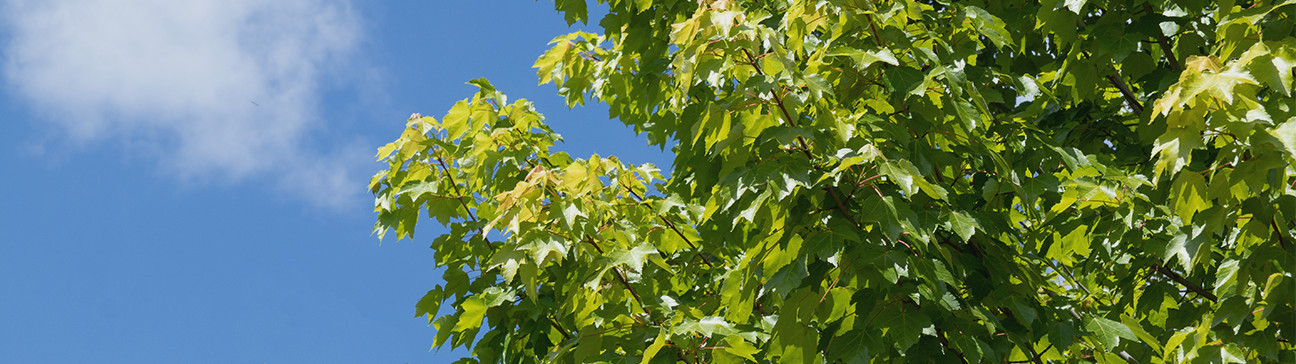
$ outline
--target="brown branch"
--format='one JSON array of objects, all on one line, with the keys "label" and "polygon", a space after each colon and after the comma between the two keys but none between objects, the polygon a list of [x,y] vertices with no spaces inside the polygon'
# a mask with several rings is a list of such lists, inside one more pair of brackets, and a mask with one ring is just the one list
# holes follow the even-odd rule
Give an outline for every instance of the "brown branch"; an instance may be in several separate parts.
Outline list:
[{"label": "brown branch", "polygon": [[[778,107],[791,127],[797,127],[795,120],[790,115],[782,99],[777,91],[772,92],[772,94]],[[749,64],[754,68],[758,75],[765,75],[750,52],[744,48],[743,51],[747,56],[749,60]],[[801,136],[797,136],[797,141],[802,151],[808,159],[813,159],[807,144]]]},{"label": "brown branch", "polygon": [[1271,226],[1274,230],[1278,238],[1279,245],[1283,250],[1287,250],[1286,241],[1283,236],[1283,232],[1276,224],[1276,220],[1271,219]]},{"label": "brown branch", "polygon": [[1042,352],[1037,352],[1034,347],[1032,343],[1026,341],[1026,348],[1029,352],[1031,356],[1031,362],[1038,364],[1042,364],[1042,361],[1040,359]]},{"label": "brown branch", "polygon": [[[646,315],[651,316],[650,314],[636,290],[633,289],[619,269],[615,267],[611,267],[611,269],[622,284],[632,295],[635,300],[639,305],[641,309]],[[599,247],[592,237],[587,235],[586,238],[587,242],[593,246],[600,254],[604,254],[603,250]]]},{"label": "brown branch", "polygon": [[[450,173],[446,164],[442,158],[438,156],[437,160],[439,164],[446,176],[450,181],[455,190],[456,195],[464,196],[459,187],[452,174]],[[469,207],[463,199],[459,197],[459,201],[471,220],[475,223],[479,223],[479,222]],[[489,249],[494,250],[493,245],[487,236],[484,228],[479,230],[479,234],[486,243]]]},{"label": "brown branch", "polygon": [[1135,114],[1140,115],[1143,113],[1143,107],[1137,99],[1128,85],[1124,82],[1122,78],[1117,75],[1107,75],[1106,79],[1119,89],[1122,95]]},{"label": "brown branch", "polygon": [[1187,288],[1188,290],[1208,299],[1213,302],[1217,302],[1218,300],[1217,296],[1206,290],[1199,285],[1190,282],[1176,272],[1158,264],[1155,264],[1151,267],[1156,271],[1167,277],[1173,281]]},{"label": "brown branch", "polygon": [[1042,354],[1053,348],[1053,344],[1049,344],[1044,350],[1038,353],[1034,353],[1033,347],[1029,348],[1032,352],[1032,358],[1028,360],[1010,361],[1006,362],[1012,364],[1029,363],[1033,362],[1037,363],[1041,363],[1040,358]]},{"label": "brown branch", "polygon": [[[658,213],[657,217],[680,237],[687,243],[690,248],[696,251],[698,250],[696,245],[690,241],[690,239],[686,236],[671,222],[662,215]],[[647,205],[644,201],[644,198],[628,187],[622,184],[622,187],[626,189],[630,194],[642,204]],[[714,268],[714,265],[700,250],[698,256],[701,257],[705,264]]]},{"label": "brown branch", "polygon": [[[838,204],[837,208],[844,213],[847,219],[858,228],[862,228],[862,225],[858,223],[846,208],[843,202],[834,189],[824,188],[831,194]],[[778,92],[772,92],[774,98],[777,106],[790,126],[797,127],[795,120],[792,118]],[[797,141],[807,159],[814,160],[807,144],[802,137],[798,136]],[[749,63],[759,75],[765,75],[756,62],[755,59],[747,49],[742,49],[749,59]]]},{"label": "brown branch", "polygon": [[962,363],[969,363],[962,353],[956,349],[950,346],[948,340],[944,331],[939,328],[936,328],[935,331],[940,342],[942,346],[947,350],[956,354],[959,358]]},{"label": "brown branch", "polygon": [[844,204],[842,200],[837,193],[835,189],[828,187],[824,187],[824,190],[828,192],[833,198],[837,204],[837,209],[842,212],[845,216],[852,224],[858,228],[862,228],[863,227],[858,221],[854,219],[853,215],[846,209]]},{"label": "brown branch", "polygon": [[[1172,69],[1176,71],[1182,71],[1183,67],[1182,66],[1174,55],[1173,49],[1164,33],[1158,32],[1156,39]],[[1144,3],[1144,9],[1153,14],[1154,12],[1150,4]]]},{"label": "brown branch", "polygon": [[1164,35],[1158,34],[1158,43],[1160,44],[1164,54],[1172,68],[1176,71],[1182,71],[1183,68],[1174,55],[1173,50],[1169,44],[1168,40]]},{"label": "brown branch", "polygon": [[552,326],[556,329],[563,335],[565,339],[570,340],[571,336],[567,332],[567,331],[560,326],[551,316],[545,315],[545,318],[550,322]]},{"label": "brown branch", "polygon": [[1078,286],[1086,293],[1087,297],[1092,298],[1097,301],[1101,304],[1101,300],[1098,299],[1083,283],[1076,279],[1070,270],[1063,264],[1058,265],[1060,273],[1066,274],[1065,277],[1071,279],[1069,280]]},{"label": "brown branch", "polygon": [[882,43],[873,18],[870,13],[865,12],[865,15],[870,27],[872,35],[876,42],[879,47],[885,47]]}]

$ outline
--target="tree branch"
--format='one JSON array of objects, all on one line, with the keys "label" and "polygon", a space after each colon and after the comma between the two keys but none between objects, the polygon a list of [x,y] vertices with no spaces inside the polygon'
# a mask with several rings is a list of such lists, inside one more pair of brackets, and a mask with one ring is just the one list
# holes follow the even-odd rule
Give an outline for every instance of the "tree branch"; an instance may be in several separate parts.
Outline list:
[{"label": "tree branch", "polygon": [[[618,268],[614,266],[611,269],[622,284],[632,295],[635,300],[639,305],[641,309],[646,315],[651,316],[650,312],[647,309],[636,290],[632,287],[630,285],[627,280]],[[600,254],[604,254],[603,250],[596,243],[591,236],[586,235],[587,242],[593,246]]]},{"label": "tree branch", "polygon": [[568,334],[566,330],[561,327],[553,318],[548,315],[545,315],[546,319],[550,322],[552,326],[556,329],[563,335],[565,339],[570,340],[571,338],[570,334]]},{"label": "tree branch", "polygon": [[1286,250],[1286,241],[1283,235],[1283,231],[1277,226],[1276,221],[1271,218],[1271,226],[1276,234],[1277,235],[1279,244],[1282,249]]},{"label": "tree branch", "polygon": [[1167,38],[1164,35],[1158,34],[1158,38],[1157,40],[1161,47],[1166,58],[1167,58],[1168,62],[1175,71],[1182,71],[1183,69],[1182,65],[1178,61],[1174,55],[1173,50],[1169,43]]},{"label": "tree branch", "polygon": [[[1173,70],[1182,72],[1183,68],[1182,66],[1174,55],[1172,48],[1167,37],[1162,33],[1158,31],[1156,39],[1162,50],[1165,57]],[[1145,3],[1143,8],[1150,14],[1154,12],[1150,4]]]},{"label": "tree branch", "polygon": [[1107,75],[1106,77],[1113,85],[1119,89],[1122,95],[1135,114],[1141,115],[1143,112],[1143,107],[1137,99],[1128,85],[1124,82],[1122,78],[1117,75]]},{"label": "tree branch", "polygon": [[1173,281],[1187,288],[1188,290],[1208,299],[1213,302],[1217,302],[1218,300],[1217,296],[1206,290],[1202,287],[1187,280],[1176,272],[1158,264],[1155,264],[1151,267],[1156,271],[1167,277]]},{"label": "tree branch", "polygon": [[[456,195],[461,196],[464,196],[449,170],[442,157],[438,156],[437,160],[442,170],[450,181],[455,190]],[[457,200],[459,201],[471,220],[475,223],[479,223],[479,222],[469,207],[463,199],[463,197],[461,197]],[[489,249],[494,250],[493,245],[487,236],[484,228],[479,230],[479,234],[486,243]]]},{"label": "tree branch", "polygon": [[845,216],[852,224],[858,228],[862,228],[863,227],[858,221],[854,219],[853,215],[846,209],[842,199],[840,198],[835,189],[828,187],[822,188],[831,195],[837,204],[837,209],[842,212]]},{"label": "tree branch", "polygon": [[[696,245],[686,236],[671,222],[662,215],[658,213],[657,217],[687,243],[690,248],[699,252],[698,256],[701,257],[705,264],[711,267],[715,265],[699,250],[698,250]],[[642,204],[647,205],[644,198],[628,187],[622,184],[622,187],[629,191],[632,196]]]},{"label": "tree branch", "polygon": [[1040,361],[1041,354],[1035,350],[1033,344],[1029,342],[1026,342],[1026,348],[1029,352],[1031,359],[1029,362],[1032,362],[1038,364],[1043,364],[1041,360]]},{"label": "tree branch", "polygon": [[[774,90],[772,94],[776,104],[791,127],[797,127],[795,120],[790,115],[782,99],[779,95],[778,90]],[[743,51],[747,56],[749,60],[749,64],[754,68],[758,75],[765,75],[750,52],[744,48]],[[797,136],[797,141],[802,151],[808,159],[813,159],[808,147],[808,145],[801,136]]]},{"label": "tree branch", "polygon": [[942,346],[947,350],[956,354],[959,358],[962,363],[969,363],[965,357],[961,352],[954,348],[950,346],[948,340],[944,331],[937,327],[935,330],[938,338]]},{"label": "tree branch", "polygon": [[865,12],[864,14],[869,24],[871,32],[876,43],[880,47],[884,47],[880,36],[874,23],[875,23],[873,18],[869,12]]}]

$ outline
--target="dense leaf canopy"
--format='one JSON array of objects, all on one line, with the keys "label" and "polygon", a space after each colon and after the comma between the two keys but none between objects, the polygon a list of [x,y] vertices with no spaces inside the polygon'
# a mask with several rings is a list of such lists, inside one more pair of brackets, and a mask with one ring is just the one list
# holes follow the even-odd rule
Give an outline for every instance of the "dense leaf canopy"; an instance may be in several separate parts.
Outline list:
[{"label": "dense leaf canopy", "polygon": [[[435,346],[470,347],[470,362],[944,362],[1292,362],[1296,330],[1296,189],[1296,99],[1292,95],[1296,48],[1296,3],[1186,0],[1109,1],[719,0],[608,0],[601,34],[573,33],[557,37],[536,63],[540,83],[553,83],[571,107],[593,101],[676,157],[669,172],[596,155],[578,158],[552,150],[561,140],[526,100],[510,101],[485,80],[474,80],[480,91],[439,118],[413,115],[400,139],[379,149],[378,158],[391,166],[373,177],[379,236],[411,237],[421,216],[445,225],[431,245],[445,280],[416,304],[436,328]],[[556,0],[556,7],[569,23],[589,21],[584,0]]]}]

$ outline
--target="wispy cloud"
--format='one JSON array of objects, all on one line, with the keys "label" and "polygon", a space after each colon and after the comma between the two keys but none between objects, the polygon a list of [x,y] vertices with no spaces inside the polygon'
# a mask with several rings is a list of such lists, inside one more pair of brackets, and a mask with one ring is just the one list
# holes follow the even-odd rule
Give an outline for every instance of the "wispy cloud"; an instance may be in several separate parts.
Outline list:
[{"label": "wispy cloud", "polygon": [[31,1],[11,0],[0,5],[0,22],[11,37],[3,54],[3,75],[11,93],[22,98],[61,134],[76,142],[98,141],[144,143],[156,152],[160,167],[182,180],[211,179],[230,181],[267,177],[312,202],[336,206],[356,197],[361,183],[349,183],[350,170],[364,159],[366,152],[359,152],[360,158],[333,158],[353,153],[330,150],[323,154],[310,146],[310,139],[326,126],[319,112],[322,88],[334,86],[327,80],[343,71],[356,51],[361,29],[346,0],[91,0]]}]

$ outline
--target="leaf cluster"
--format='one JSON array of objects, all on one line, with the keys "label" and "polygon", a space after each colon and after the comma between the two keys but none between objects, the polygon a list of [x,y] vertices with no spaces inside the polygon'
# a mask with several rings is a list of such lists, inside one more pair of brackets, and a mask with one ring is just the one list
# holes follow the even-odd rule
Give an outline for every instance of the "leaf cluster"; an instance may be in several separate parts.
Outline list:
[{"label": "leaf cluster", "polygon": [[[596,155],[579,159],[550,149],[561,140],[529,102],[509,100],[485,80],[473,80],[480,92],[456,104],[440,119],[414,114],[400,138],[378,151],[389,167],[372,178],[378,234],[408,238],[423,215],[446,227],[431,245],[445,280],[418,302],[416,312],[438,329],[434,345],[471,348],[470,362],[717,362],[839,363],[908,361],[1041,363],[1047,361],[1138,362],[1296,362],[1296,193],[1295,2],[1175,1],[664,0],[608,0],[602,35],[577,32],[557,37],[535,64],[540,83],[553,83],[570,106],[600,102],[619,120],[676,155],[669,172]],[[584,0],[556,0],[555,5],[569,23],[590,21]]]}]

